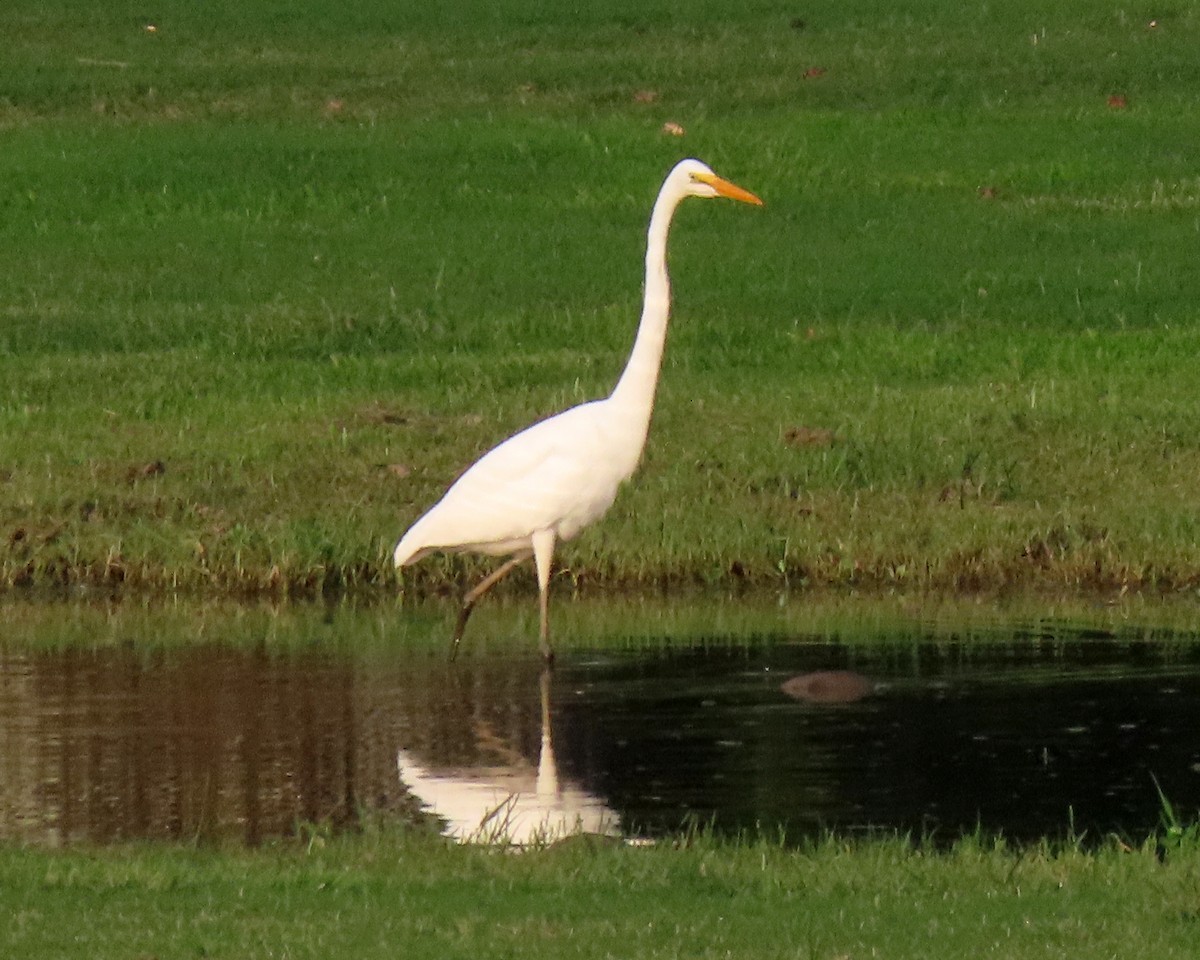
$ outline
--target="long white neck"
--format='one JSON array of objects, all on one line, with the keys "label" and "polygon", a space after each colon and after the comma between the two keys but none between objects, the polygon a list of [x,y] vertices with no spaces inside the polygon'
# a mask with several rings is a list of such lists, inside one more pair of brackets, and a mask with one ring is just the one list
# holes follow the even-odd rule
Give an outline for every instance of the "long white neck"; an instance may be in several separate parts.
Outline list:
[{"label": "long white neck", "polygon": [[639,456],[648,431],[666,338],[670,307],[670,290],[666,259],[666,246],[670,224],[676,208],[686,194],[678,185],[675,177],[668,177],[653,208],[648,231],[645,265],[644,305],[635,343],[625,368],[608,401],[613,407],[618,409],[631,435],[640,435]]}]

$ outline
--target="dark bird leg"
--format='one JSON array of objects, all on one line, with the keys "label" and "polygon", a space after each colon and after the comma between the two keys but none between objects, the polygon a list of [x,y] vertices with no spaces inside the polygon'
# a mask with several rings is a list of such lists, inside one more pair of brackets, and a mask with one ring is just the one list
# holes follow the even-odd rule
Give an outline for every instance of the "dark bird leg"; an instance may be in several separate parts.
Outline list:
[{"label": "dark bird leg", "polygon": [[452,662],[456,657],[461,639],[471,612],[479,599],[518,565],[528,558],[528,554],[522,554],[511,558],[491,573],[465,595],[458,616],[453,636],[450,658]]}]

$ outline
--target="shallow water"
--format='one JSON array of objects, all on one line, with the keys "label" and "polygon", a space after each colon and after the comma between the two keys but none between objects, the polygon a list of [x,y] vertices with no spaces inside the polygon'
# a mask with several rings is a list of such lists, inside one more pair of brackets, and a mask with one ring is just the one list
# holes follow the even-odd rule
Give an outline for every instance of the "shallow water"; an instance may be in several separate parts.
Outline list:
[{"label": "shallow water", "polygon": [[[1200,808],[1200,657],[1116,641],[1091,640],[1034,644],[1026,641],[980,649],[944,642],[873,654],[851,653],[836,644],[778,643],[762,650],[682,652],[650,663],[599,663],[576,674],[571,697],[563,704],[564,726],[579,743],[568,754],[586,758],[587,779],[628,822],[654,833],[672,830],[683,811],[724,831],[761,830],[795,837],[833,827],[844,833],[880,826],[950,839],[977,828],[1019,839],[1113,832],[1141,839],[1159,824],[1162,805],[1155,783],[1178,805],[1194,815]],[[871,694],[847,702],[795,699],[780,690],[784,678],[849,667],[873,686]]]},{"label": "shallow water", "polygon": [[[1184,816],[1200,812],[1200,644],[1176,638],[1166,643],[1064,630],[1056,635],[992,628],[986,642],[940,630],[872,643],[799,635],[732,637],[618,653],[567,652],[549,676],[533,656],[473,652],[450,664],[441,645],[337,643],[300,621],[230,624],[218,619],[178,644],[122,639],[120,620],[92,643],[87,620],[64,643],[0,643],[0,839],[45,844],[152,839],[234,838],[249,843],[294,834],[302,821],[351,828],[363,815],[412,818],[421,801],[434,804],[457,835],[523,835],[563,824],[642,836],[659,836],[696,822],[722,832],[759,831],[794,839],[824,829],[895,828],[950,839],[977,826],[1018,839],[1113,832],[1139,840],[1161,823],[1158,784]],[[846,671],[788,685],[784,682],[820,671]]]}]

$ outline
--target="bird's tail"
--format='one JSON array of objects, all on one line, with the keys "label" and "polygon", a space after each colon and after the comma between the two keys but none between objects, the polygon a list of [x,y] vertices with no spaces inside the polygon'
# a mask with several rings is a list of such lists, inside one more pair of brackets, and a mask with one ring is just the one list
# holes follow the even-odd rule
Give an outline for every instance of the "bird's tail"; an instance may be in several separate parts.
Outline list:
[{"label": "bird's tail", "polygon": [[411,532],[402,537],[395,547],[393,557],[395,567],[399,568],[415,561],[423,555],[422,548],[414,542]]}]

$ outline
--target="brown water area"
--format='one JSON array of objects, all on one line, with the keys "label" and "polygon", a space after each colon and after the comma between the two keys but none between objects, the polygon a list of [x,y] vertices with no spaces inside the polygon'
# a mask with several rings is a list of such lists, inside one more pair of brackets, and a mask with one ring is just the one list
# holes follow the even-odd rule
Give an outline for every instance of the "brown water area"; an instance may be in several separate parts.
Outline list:
[{"label": "brown water area", "polygon": [[140,652],[132,647],[57,650],[45,652],[0,651],[0,839],[46,843],[107,842],[132,838],[235,838],[254,845],[268,837],[292,834],[300,822],[349,827],[368,809],[411,817],[416,807],[396,773],[398,745],[447,765],[507,765],[536,762],[540,738],[540,715],[529,707],[529,691],[538,689],[538,664],[490,664],[484,686],[473,671],[453,668],[440,657],[420,657],[388,665],[359,663],[343,656],[276,654],[207,645],[170,651]]}]

